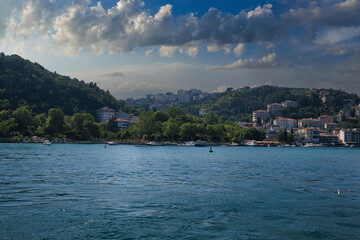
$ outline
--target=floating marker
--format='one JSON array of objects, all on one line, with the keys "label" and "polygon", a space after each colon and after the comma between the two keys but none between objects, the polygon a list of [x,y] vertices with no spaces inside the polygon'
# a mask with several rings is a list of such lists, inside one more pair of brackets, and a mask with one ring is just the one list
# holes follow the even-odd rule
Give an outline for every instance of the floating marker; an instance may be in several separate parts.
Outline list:
[{"label": "floating marker", "polygon": [[210,148],[209,152],[213,152],[211,145]]}]

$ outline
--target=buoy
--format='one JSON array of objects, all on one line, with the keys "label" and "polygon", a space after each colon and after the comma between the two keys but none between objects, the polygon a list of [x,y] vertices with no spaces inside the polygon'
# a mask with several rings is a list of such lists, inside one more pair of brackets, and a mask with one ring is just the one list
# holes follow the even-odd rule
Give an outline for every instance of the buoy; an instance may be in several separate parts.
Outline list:
[{"label": "buoy", "polygon": [[337,194],[340,195],[341,194],[339,189],[337,189]]},{"label": "buoy", "polygon": [[105,144],[104,148],[106,148],[108,146]]},{"label": "buoy", "polygon": [[209,152],[213,152],[211,145],[210,148]]}]

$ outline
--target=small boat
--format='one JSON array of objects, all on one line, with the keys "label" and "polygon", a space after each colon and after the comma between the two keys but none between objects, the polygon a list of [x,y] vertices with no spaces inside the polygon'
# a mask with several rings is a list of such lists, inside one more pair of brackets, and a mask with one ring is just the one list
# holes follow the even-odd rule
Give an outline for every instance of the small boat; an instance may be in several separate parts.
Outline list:
[{"label": "small boat", "polygon": [[118,143],[114,142],[107,142],[108,145],[118,145]]},{"label": "small boat", "polygon": [[196,141],[194,146],[197,147],[207,147],[208,146],[206,142],[205,141],[201,141],[199,140],[197,141]]},{"label": "small boat", "polygon": [[47,139],[45,141],[44,139],[43,145],[51,145],[51,141]]},{"label": "small boat", "polygon": [[147,143],[147,145],[152,146],[164,146],[167,144],[165,143],[153,141],[149,141],[151,142]]},{"label": "small boat", "polygon": [[257,141],[255,140],[245,140],[244,143],[246,146],[257,146]]}]

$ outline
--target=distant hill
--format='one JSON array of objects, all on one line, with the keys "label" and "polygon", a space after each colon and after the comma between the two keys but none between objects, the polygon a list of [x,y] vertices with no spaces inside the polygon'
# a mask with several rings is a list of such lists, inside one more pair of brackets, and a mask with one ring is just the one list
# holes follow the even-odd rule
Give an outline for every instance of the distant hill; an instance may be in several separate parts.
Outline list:
[{"label": "distant hill", "polygon": [[[189,113],[197,115],[199,110],[203,108],[208,109],[216,113],[225,120],[240,121],[251,121],[251,115],[254,110],[266,110],[267,104],[274,103],[280,103],[287,100],[295,101],[299,103],[298,107],[289,109],[284,109],[281,114],[284,117],[298,118],[309,117],[317,117],[323,114],[328,114],[333,115],[338,113],[340,109],[345,108],[350,106],[353,99],[352,104],[359,104],[360,100],[359,96],[356,94],[350,94],[341,90],[327,89],[317,89],[311,92],[310,89],[300,88],[294,88],[271,86],[267,85],[253,88],[247,87],[236,89],[229,88],[226,92],[217,95],[216,97],[205,99],[199,102],[182,103],[182,107]],[[321,91],[328,91],[332,99],[332,103],[323,103],[321,99]]]},{"label": "distant hill", "polygon": [[109,92],[101,89],[94,83],[86,83],[77,79],[73,79],[67,76],[63,76],[54,72],[50,72],[40,65],[24,59],[17,55],[6,56],[1,52],[0,59],[0,110],[9,109],[15,109],[22,105],[29,105],[33,112],[38,113],[46,112],[51,108],[60,108],[66,115],[71,115],[77,112],[84,112],[94,113],[95,109],[100,108],[104,106],[108,106],[115,109],[120,109],[125,107],[124,101],[115,99]]}]

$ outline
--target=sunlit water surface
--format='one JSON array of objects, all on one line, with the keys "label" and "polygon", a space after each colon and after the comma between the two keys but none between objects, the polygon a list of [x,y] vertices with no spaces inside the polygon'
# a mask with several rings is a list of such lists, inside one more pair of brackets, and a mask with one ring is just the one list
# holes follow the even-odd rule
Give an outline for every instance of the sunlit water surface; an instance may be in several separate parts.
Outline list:
[{"label": "sunlit water surface", "polygon": [[115,146],[67,144],[46,146],[39,144],[0,144],[0,239],[272,239],[360,239],[360,149],[322,148],[264,148],[242,147],[213,147],[214,153],[209,153],[209,148],[181,147],[157,147]]}]

